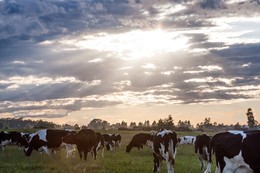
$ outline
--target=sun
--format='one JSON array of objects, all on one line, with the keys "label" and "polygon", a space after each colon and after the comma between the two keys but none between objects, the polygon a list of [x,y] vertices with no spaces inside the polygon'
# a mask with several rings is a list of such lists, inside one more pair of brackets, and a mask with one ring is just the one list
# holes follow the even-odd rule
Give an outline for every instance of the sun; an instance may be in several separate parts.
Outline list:
[{"label": "sun", "polygon": [[104,33],[100,33],[93,35],[84,36],[83,39],[77,41],[74,45],[81,49],[94,49],[94,50],[110,52],[117,55],[118,57],[126,59],[132,59],[147,58],[155,56],[162,53],[174,52],[179,50],[188,48],[189,46],[188,42],[189,38],[183,35],[178,32],[171,31],[165,31],[161,29],[156,29],[154,30],[133,30],[128,32],[115,34]]}]

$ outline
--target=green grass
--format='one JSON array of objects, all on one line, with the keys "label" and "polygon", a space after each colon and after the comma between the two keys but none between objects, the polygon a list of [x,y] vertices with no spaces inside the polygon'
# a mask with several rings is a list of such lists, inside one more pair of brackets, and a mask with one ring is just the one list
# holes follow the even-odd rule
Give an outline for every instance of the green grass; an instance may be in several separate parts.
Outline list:
[{"label": "green grass", "polygon": [[[111,151],[105,151],[105,157],[101,158],[101,152],[99,151],[97,159],[95,161],[89,152],[87,161],[80,160],[77,152],[75,158],[71,158],[66,159],[65,154],[65,150],[63,149],[59,151],[51,157],[45,154],[43,156],[34,150],[30,157],[26,157],[23,152],[16,147],[7,147],[4,151],[0,150],[0,172],[3,173],[151,173],[153,168],[153,160],[151,148],[145,147],[141,150],[135,149],[134,147],[130,153],[125,153],[125,148],[135,134],[140,133],[135,131],[120,131],[122,138],[121,148],[119,150]],[[200,163],[194,151],[194,145],[182,145],[178,146],[175,167],[175,173],[200,173]],[[178,133],[178,136],[191,135],[196,135],[201,133],[190,132],[188,133]],[[167,172],[166,164],[164,161],[161,170],[162,173]],[[116,133],[115,131],[110,133]],[[212,169],[213,173],[214,169]]]}]

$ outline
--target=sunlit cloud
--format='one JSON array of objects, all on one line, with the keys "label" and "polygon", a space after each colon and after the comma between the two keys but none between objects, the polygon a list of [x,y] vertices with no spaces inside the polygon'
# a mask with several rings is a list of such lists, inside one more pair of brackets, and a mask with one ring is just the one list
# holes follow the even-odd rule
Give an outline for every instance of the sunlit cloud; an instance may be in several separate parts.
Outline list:
[{"label": "sunlit cloud", "polygon": [[231,83],[241,78],[230,78],[232,79],[224,78],[216,78],[210,77],[206,77],[204,78],[195,78],[184,80],[184,82],[188,83],[192,82],[199,83],[211,83],[222,82],[228,85],[229,85],[233,84]]},{"label": "sunlit cloud", "polygon": [[90,60],[87,62],[92,63],[96,63],[104,61],[100,58],[97,58],[95,59]]},{"label": "sunlit cloud", "polygon": [[91,49],[101,51],[106,51],[114,53],[118,57],[125,59],[134,59],[154,57],[158,54],[170,52],[174,52],[183,49],[187,49],[189,46],[188,42],[189,38],[185,36],[178,33],[171,32],[167,31],[163,31],[162,29],[150,30],[144,31],[140,30],[136,30],[124,33],[114,34],[108,34],[104,33],[96,35],[84,36],[83,39],[74,39],[68,40],[70,39],[59,41],[60,44],[67,46],[69,45],[78,47],[78,49]]},{"label": "sunlit cloud", "polygon": [[149,69],[155,69],[157,67],[153,64],[149,63],[143,66],[142,67],[142,68]]},{"label": "sunlit cloud", "polygon": [[14,61],[11,63],[15,64],[19,64],[24,65],[26,63],[23,61]]}]

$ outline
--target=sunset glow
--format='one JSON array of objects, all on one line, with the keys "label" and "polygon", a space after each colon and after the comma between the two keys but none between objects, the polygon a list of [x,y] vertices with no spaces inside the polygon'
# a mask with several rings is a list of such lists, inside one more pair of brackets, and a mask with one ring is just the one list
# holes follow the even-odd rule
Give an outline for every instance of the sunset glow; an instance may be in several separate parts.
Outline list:
[{"label": "sunset glow", "polygon": [[129,122],[143,122],[147,120],[154,121],[172,114],[175,124],[179,120],[190,120],[193,125],[210,116],[213,122],[233,124],[238,123],[246,124],[245,112],[249,107],[253,109],[256,120],[260,121],[260,109],[259,105],[260,97],[259,67],[260,63],[260,5],[258,0],[220,0],[216,1],[188,0],[173,1],[163,0],[140,0],[116,1],[112,0],[100,1],[91,0],[85,1],[78,0],[68,1],[44,1],[36,0],[32,1],[2,0],[0,4],[0,56],[0,118],[27,118],[36,120],[41,119],[50,121],[60,124],[64,123],[86,125],[94,118],[104,119],[112,123],[124,121]]}]

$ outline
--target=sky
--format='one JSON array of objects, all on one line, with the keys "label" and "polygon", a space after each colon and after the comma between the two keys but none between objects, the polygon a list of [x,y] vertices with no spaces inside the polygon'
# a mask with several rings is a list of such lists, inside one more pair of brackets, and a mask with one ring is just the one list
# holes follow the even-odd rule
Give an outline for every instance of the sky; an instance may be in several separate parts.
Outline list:
[{"label": "sky", "polygon": [[54,122],[58,124],[72,124],[87,125],[92,119],[97,118],[113,123],[125,121],[130,122],[158,121],[172,115],[175,124],[180,120],[190,120],[192,124],[200,123],[207,117],[211,117],[212,122],[228,124],[246,124],[246,112],[248,108],[252,108],[256,120],[260,121],[260,27],[260,0],[68,0],[0,0],[0,118],[20,118],[36,120],[40,119]]}]

